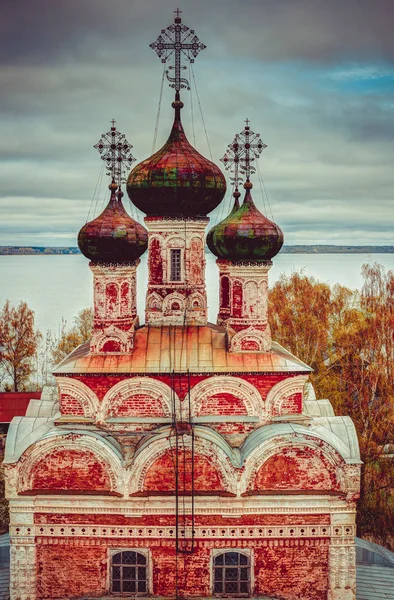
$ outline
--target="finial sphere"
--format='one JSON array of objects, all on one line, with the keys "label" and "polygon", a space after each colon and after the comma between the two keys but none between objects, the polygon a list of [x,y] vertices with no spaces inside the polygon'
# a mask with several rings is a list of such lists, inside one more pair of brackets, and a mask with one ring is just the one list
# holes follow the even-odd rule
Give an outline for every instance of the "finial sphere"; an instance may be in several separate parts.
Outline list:
[{"label": "finial sphere", "polygon": [[118,186],[115,181],[112,181],[108,187],[109,190],[114,193],[118,188]]},{"label": "finial sphere", "polygon": [[243,189],[249,190],[253,188],[253,184],[249,181],[246,181],[243,186],[245,188]]}]

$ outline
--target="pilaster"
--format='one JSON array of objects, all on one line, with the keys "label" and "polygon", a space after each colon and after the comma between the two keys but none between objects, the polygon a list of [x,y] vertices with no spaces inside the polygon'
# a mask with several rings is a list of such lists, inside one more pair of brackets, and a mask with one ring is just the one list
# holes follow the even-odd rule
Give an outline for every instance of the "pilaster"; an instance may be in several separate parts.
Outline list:
[{"label": "pilaster", "polygon": [[[34,521],[33,512],[19,513],[15,514],[10,507],[10,600],[36,600],[37,596],[37,564]],[[19,534],[23,531],[22,535]]]}]

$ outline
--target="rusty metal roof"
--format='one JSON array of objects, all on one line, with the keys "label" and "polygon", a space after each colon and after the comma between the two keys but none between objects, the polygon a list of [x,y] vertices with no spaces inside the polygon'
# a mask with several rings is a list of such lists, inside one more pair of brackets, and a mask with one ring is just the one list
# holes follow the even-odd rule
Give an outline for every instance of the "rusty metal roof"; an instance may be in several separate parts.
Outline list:
[{"label": "rusty metal roof", "polygon": [[274,373],[283,372],[309,373],[312,369],[274,341],[272,351],[268,353],[230,353],[226,348],[226,337],[224,328],[211,324],[205,326],[169,326],[155,327],[143,326],[137,329],[135,336],[135,343],[133,352],[129,354],[118,354],[94,355],[89,353],[89,343],[82,344],[60,363],[53,374],[92,373],[169,373],[174,372],[213,373],[258,372]]}]

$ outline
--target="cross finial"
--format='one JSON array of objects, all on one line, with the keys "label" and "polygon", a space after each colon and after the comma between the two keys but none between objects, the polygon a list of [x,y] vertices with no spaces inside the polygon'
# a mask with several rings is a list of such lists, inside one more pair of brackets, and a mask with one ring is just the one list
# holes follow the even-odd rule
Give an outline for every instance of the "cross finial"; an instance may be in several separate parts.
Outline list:
[{"label": "cross finial", "polygon": [[[190,89],[189,83],[187,79],[181,76],[181,70],[187,69],[187,65],[182,65],[182,58],[187,60],[188,62],[193,63],[199,52],[207,47],[200,42],[194,31],[182,24],[180,16],[182,12],[178,7],[175,12],[174,23],[162,30],[158,38],[150,46],[161,59],[162,63],[166,63],[170,58],[173,62],[166,71],[167,78],[172,88],[179,94],[181,89]],[[170,76],[170,71],[174,71],[174,77]]]},{"label": "cross finial", "polygon": [[233,142],[229,145],[225,154],[221,160],[223,162],[226,169],[231,171],[234,175],[232,179],[236,188],[241,180],[239,173],[244,174],[249,181],[250,175],[256,170],[252,163],[259,157],[263,149],[267,147],[262,141],[259,135],[250,130],[249,119],[244,120],[246,124],[243,131],[235,136]]},{"label": "cross finial", "polygon": [[94,145],[101,155],[101,159],[105,161],[107,169],[107,175],[110,175],[115,182],[120,186],[123,181],[125,181],[124,172],[135,160],[131,152],[132,145],[127,140],[125,135],[116,130],[115,123],[117,122],[112,118],[110,131],[102,135],[98,143]]}]

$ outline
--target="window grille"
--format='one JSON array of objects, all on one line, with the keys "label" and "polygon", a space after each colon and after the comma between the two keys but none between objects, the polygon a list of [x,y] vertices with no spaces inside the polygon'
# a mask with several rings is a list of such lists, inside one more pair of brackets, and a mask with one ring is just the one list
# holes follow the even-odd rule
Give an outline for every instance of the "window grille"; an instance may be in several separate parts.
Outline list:
[{"label": "window grille", "polygon": [[147,577],[147,558],[143,554],[132,551],[122,551],[113,555],[111,563],[111,593],[118,595],[130,593],[137,595],[143,595],[148,592]]},{"label": "window grille", "polygon": [[225,552],[214,557],[214,595],[242,596],[246,596],[250,594],[250,558],[245,554],[237,552]]},{"label": "window grille", "polygon": [[170,264],[171,269],[170,272],[170,281],[181,281],[181,249],[171,249],[170,254],[171,259]]}]

